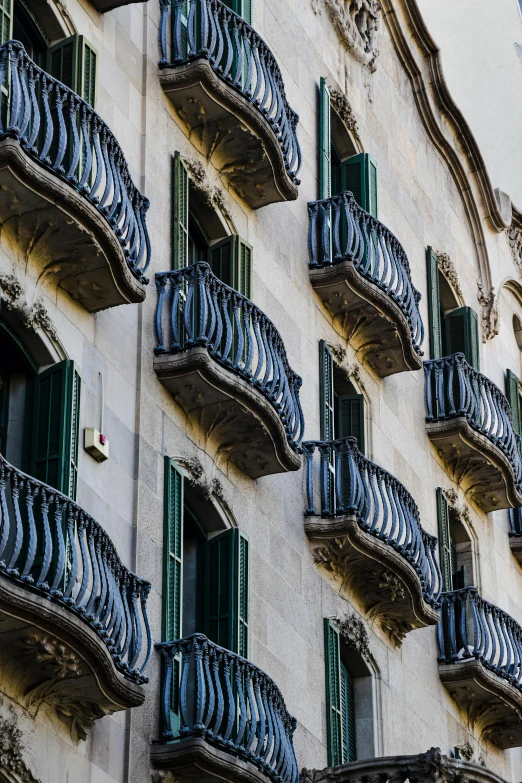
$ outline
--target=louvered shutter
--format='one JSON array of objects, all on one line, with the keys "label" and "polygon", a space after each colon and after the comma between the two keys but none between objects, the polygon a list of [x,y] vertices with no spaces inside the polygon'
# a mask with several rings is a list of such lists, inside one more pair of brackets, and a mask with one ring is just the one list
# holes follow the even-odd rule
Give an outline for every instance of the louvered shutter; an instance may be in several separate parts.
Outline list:
[{"label": "louvered shutter", "polygon": [[471,307],[461,307],[445,315],[446,349],[446,354],[449,355],[459,352],[464,353],[467,362],[476,370],[480,370],[479,352],[478,317],[476,312]]},{"label": "louvered shutter", "polygon": [[97,51],[87,42],[83,36],[79,36],[79,41],[78,48],[79,52],[78,83],[78,91],[82,98],[93,108],[95,108],[97,87]]},{"label": "louvered shutter", "polygon": [[427,259],[428,310],[429,325],[430,355],[431,359],[437,359],[442,357],[442,351],[441,310],[439,284],[438,257],[432,247],[428,247],[426,255]]},{"label": "louvered shutter", "polygon": [[355,694],[353,677],[341,661],[340,668],[341,713],[342,735],[342,762],[343,764],[352,762],[356,760],[356,738],[355,715]]},{"label": "louvered shutter", "polygon": [[47,71],[53,76],[75,92],[80,93],[79,77],[80,51],[83,38],[76,34],[58,42],[47,50]]},{"label": "louvered shutter", "polygon": [[233,269],[233,282],[232,286],[240,293],[250,299],[252,298],[252,262],[253,250],[250,244],[238,236],[234,236],[233,241],[234,251],[233,256],[234,260]]},{"label": "louvered shutter", "polygon": [[441,487],[436,490],[439,543],[439,555],[442,578],[442,591],[451,591],[453,588],[453,575],[455,568],[455,554],[452,550],[452,543],[450,529],[449,504]]},{"label": "louvered shutter", "polygon": [[508,369],[506,375],[506,395],[511,407],[513,420],[513,425],[515,430],[519,435],[522,434],[521,419],[520,392],[520,383],[518,378],[512,371]]},{"label": "louvered shutter", "polygon": [[178,269],[185,268],[188,264],[188,242],[189,220],[189,176],[187,168],[179,152],[174,154],[173,189],[173,250],[174,254],[173,261],[173,268]]},{"label": "louvered shutter", "polygon": [[319,134],[319,199],[328,199],[331,195],[331,127],[330,123],[331,117],[330,94],[325,77],[321,77],[320,82]]},{"label": "louvered shutter", "polygon": [[364,395],[358,394],[356,395],[341,395],[337,397],[336,404],[336,438],[354,437],[357,439],[358,449],[364,454],[365,448]]},{"label": "louvered shutter", "polygon": [[79,422],[80,392],[81,383],[79,374],[73,362],[69,360],[64,360],[36,376],[33,381],[32,439],[31,443],[30,474],[74,499],[76,499]]},{"label": "louvered shutter", "polygon": [[328,766],[333,767],[342,764],[343,753],[342,748],[342,718],[341,685],[340,638],[338,629],[331,620],[325,618],[324,623],[325,647],[326,688],[327,732],[328,758]]},{"label": "louvered shutter", "polygon": [[213,273],[224,283],[232,287],[233,279],[233,248],[232,237],[228,237],[208,247],[208,262]]},{"label": "louvered shutter", "polygon": [[248,540],[236,527],[210,539],[205,543],[204,564],[204,633],[215,643],[243,656],[248,655],[249,557],[249,549]]},{"label": "louvered shutter", "polygon": [[319,369],[320,373],[320,408],[321,440],[331,440],[335,438],[334,429],[334,389],[333,368],[334,364],[332,354],[326,342],[321,339],[319,351],[320,365]]},{"label": "louvered shutter", "polygon": [[357,203],[366,211],[374,217],[378,219],[378,173],[376,161],[367,153],[361,153],[345,160],[341,164],[341,182],[342,190],[352,192]]},{"label": "louvered shutter", "polygon": [[13,11],[13,0],[0,0],[0,44],[3,44],[12,39]]},{"label": "louvered shutter", "polygon": [[252,21],[252,0],[225,0],[224,5],[230,8],[243,18],[247,23],[251,25]]}]

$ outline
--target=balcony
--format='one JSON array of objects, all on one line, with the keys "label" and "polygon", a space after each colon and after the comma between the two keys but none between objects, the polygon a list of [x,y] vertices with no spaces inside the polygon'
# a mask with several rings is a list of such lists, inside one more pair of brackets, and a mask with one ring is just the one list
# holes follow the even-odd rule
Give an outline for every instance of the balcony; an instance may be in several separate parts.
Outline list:
[{"label": "balcony", "polygon": [[[297,722],[287,712],[282,694],[275,683],[251,662],[211,642],[203,635],[195,634],[182,640],[156,645],[163,657],[164,671],[160,725],[161,738],[151,746],[151,759],[153,768],[172,772],[179,783],[191,783],[195,780],[211,783],[235,783],[239,780],[264,783],[267,779],[275,783],[298,783],[299,776],[292,738]],[[179,731],[172,721],[172,699],[179,705]],[[174,671],[179,672],[179,686],[174,680]]]},{"label": "balcony", "polygon": [[208,264],[201,262],[184,269],[156,274],[158,301],[156,313],[157,346],[155,350],[154,368],[160,380],[204,435],[206,448],[213,454],[227,458],[252,478],[299,469],[301,464],[300,450],[304,421],[299,396],[301,379],[289,366],[282,338],[266,315],[249,300],[223,283],[212,273]]},{"label": "balcony", "polygon": [[[296,134],[298,117],[288,104],[281,73],[272,52],[251,26],[219,0],[187,0],[188,14],[185,22],[185,0],[161,0],[160,46],[160,83],[188,131],[191,142],[217,169],[253,210],[271,203],[297,199],[301,153]],[[166,39],[169,27],[172,32],[170,47]]]},{"label": "balcony", "polygon": [[426,381],[426,427],[428,436],[434,445],[449,475],[483,511],[488,512],[504,508],[522,505],[522,461],[519,448],[519,437],[513,428],[511,408],[505,396],[495,384],[467,363],[463,354],[458,353],[448,357],[424,362]]},{"label": "balcony", "polygon": [[309,203],[309,224],[310,276],[311,282],[332,317],[337,321],[345,336],[355,348],[361,361],[365,361],[381,377],[422,368],[422,344],[424,337],[424,329],[418,306],[421,294],[413,287],[406,253],[396,238],[383,224],[360,207],[350,192],[345,192],[337,196]]},{"label": "balcony", "polygon": [[[400,645],[406,633],[415,629],[437,624],[439,619],[441,576],[435,554],[437,539],[424,531],[419,522],[419,513],[413,498],[396,478],[366,458],[358,451],[355,438],[346,438],[336,441],[303,443],[306,465],[306,485],[307,501],[305,531],[313,543],[315,562],[325,567],[360,604],[369,619],[377,621],[395,645]],[[315,509],[315,493],[318,489],[320,497],[320,511]]]},{"label": "balcony", "polygon": [[0,219],[10,243],[30,260],[30,271],[35,283],[58,284],[91,313],[121,304],[144,301],[147,281],[144,276],[150,260],[150,245],[145,218],[149,203],[133,183],[121,148],[106,124],[82,98],[37,66],[28,56],[20,43],[12,41],[0,47],[0,81],[6,102],[0,121]]},{"label": "balcony", "polygon": [[518,562],[522,565],[522,507],[518,507],[509,510],[509,523],[510,527],[509,534],[509,540],[511,551]]},{"label": "balcony", "polygon": [[441,753],[440,748],[432,747],[428,752],[415,755],[382,757],[348,763],[338,767],[321,770],[303,770],[301,780],[305,783],[322,783],[326,780],[337,783],[355,783],[375,781],[393,781],[397,783],[431,783],[435,780],[441,781],[461,781],[461,783],[504,783],[503,779],[483,765],[460,759],[449,758]]},{"label": "balcony", "polygon": [[122,564],[112,541],[94,519],[67,497],[16,469],[0,455],[0,632],[2,641],[0,659],[5,682],[10,682],[16,692],[10,693],[30,712],[45,709],[67,725],[75,738],[84,739],[95,719],[117,711],[140,705],[144,699],[143,684],[147,682],[144,672],[151,652],[151,639],[146,608],[150,583],[134,575]]},{"label": "balcony", "polygon": [[522,746],[522,628],[510,615],[482,598],[473,586],[442,594],[442,616],[438,628],[439,660],[439,677],[459,706],[466,715],[469,725],[476,728],[483,738],[490,740],[502,749]]}]

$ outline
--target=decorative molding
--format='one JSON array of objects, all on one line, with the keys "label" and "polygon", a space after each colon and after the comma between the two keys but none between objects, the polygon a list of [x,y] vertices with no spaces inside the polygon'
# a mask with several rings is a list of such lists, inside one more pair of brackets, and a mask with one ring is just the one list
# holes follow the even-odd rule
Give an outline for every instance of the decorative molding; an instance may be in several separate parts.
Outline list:
[{"label": "decorative molding", "polygon": [[343,364],[347,354],[346,349],[339,344],[334,345],[332,344],[327,344],[334,357],[339,365]]},{"label": "decorative molding", "polygon": [[381,6],[378,0],[312,0],[313,13],[320,14],[325,5],[331,21],[342,42],[353,57],[372,72],[376,71],[376,65],[379,54],[377,43],[378,32],[380,24]]},{"label": "decorative molding", "polygon": [[63,679],[68,676],[78,677],[84,672],[80,658],[74,653],[63,643],[48,634],[41,632],[35,630],[20,640],[24,650],[24,654],[29,655],[40,663],[45,668],[49,669],[57,679]]},{"label": "decorative molding", "polygon": [[517,226],[512,226],[505,231],[511,251],[513,260],[519,274],[522,276],[522,231]]},{"label": "decorative molding", "polygon": [[458,518],[464,521],[473,529],[473,524],[471,520],[471,515],[469,506],[464,503],[460,504],[458,494],[456,490],[452,488],[448,489],[443,489],[444,493],[452,510]]},{"label": "decorative molding", "polygon": [[183,159],[190,175],[190,183],[193,188],[202,193],[205,197],[205,204],[212,209],[218,209],[228,221],[233,222],[233,218],[226,203],[224,192],[218,185],[211,186],[209,182],[205,168],[199,161],[184,156]]},{"label": "decorative molding", "polygon": [[498,335],[499,331],[499,315],[496,303],[496,295],[493,287],[487,294],[481,280],[477,280],[477,284],[478,290],[477,297],[482,309],[481,322],[483,338],[484,343]]},{"label": "decorative molding", "polygon": [[[10,713],[10,717],[6,718],[0,716],[0,766],[16,777],[22,783],[40,783],[30,771],[23,759],[24,746],[22,742],[22,733],[17,727],[17,716],[12,704],[9,709]],[[3,705],[3,700],[0,696],[0,705]]]},{"label": "decorative molding", "polygon": [[448,254],[443,252],[436,252],[438,267],[441,272],[452,287],[459,298],[463,299],[463,294],[455,265]]},{"label": "decorative molding", "polygon": [[337,617],[333,619],[334,624],[336,625],[343,640],[348,647],[357,652],[366,660],[371,657],[368,632],[364,623],[361,619],[353,614],[342,619]]},{"label": "decorative molding", "polygon": [[471,744],[467,741],[459,745],[455,746],[455,748],[460,754],[463,759],[467,761],[472,761],[474,756],[474,750]]},{"label": "decorative molding", "polygon": [[25,298],[25,291],[15,274],[8,275],[0,274],[0,300],[5,303],[7,309],[15,312],[21,321],[24,327],[36,333],[40,328],[54,339],[58,339],[57,331],[41,298],[37,299],[30,307]]},{"label": "decorative molding", "polygon": [[74,742],[87,739],[88,732],[93,726],[96,720],[112,713],[110,709],[86,699],[81,699],[70,693],[70,685],[66,679],[55,678],[45,681],[28,692],[25,697],[25,706],[34,718],[43,705],[47,705],[59,720],[67,726]]},{"label": "decorative molding", "polygon": [[330,99],[331,105],[339,116],[348,130],[351,131],[356,140],[360,141],[359,131],[357,121],[350,102],[344,93],[340,90],[334,88],[330,88]]}]

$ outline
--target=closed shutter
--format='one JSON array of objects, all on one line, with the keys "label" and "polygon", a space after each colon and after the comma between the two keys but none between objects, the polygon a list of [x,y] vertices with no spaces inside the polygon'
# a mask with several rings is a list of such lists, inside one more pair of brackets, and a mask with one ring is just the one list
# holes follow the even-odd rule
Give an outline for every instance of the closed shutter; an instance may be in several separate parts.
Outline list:
[{"label": "closed shutter", "polygon": [[0,44],[3,44],[12,39],[13,11],[13,0],[0,0]]},{"label": "closed shutter", "polygon": [[352,192],[357,203],[366,211],[374,217],[378,219],[378,174],[376,161],[367,153],[361,153],[345,160],[341,164],[341,180],[342,190]]},{"label": "closed shutter", "polygon": [[464,353],[467,363],[477,370],[480,370],[479,352],[478,317],[476,312],[471,307],[461,307],[445,315],[446,349],[446,354],[449,355],[459,352]]},{"label": "closed shutter", "polygon": [[342,763],[349,763],[356,760],[355,708],[355,694],[353,677],[341,661],[340,668],[341,715],[342,731]]},{"label": "closed shutter", "polygon": [[319,199],[328,199],[331,195],[331,128],[330,123],[331,117],[330,94],[325,77],[321,77],[320,82],[319,134]]},{"label": "closed shutter", "polygon": [[520,392],[520,383],[518,377],[508,368],[506,376],[506,395],[512,410],[513,424],[515,430],[519,435],[522,434],[521,419]]},{"label": "closed shutter", "polygon": [[432,247],[427,247],[427,261],[428,307],[430,350],[430,356],[432,360],[441,358],[443,349],[442,344],[441,317],[441,312],[439,282],[438,259],[437,255]]},{"label": "closed shutter", "polygon": [[73,361],[64,360],[36,376],[33,380],[33,398],[30,470],[31,475],[74,499],[76,499],[80,393],[80,377]]},{"label": "closed shutter", "polygon": [[179,152],[174,154],[173,173],[173,268],[178,269],[185,268],[188,264],[188,243],[189,221],[189,176],[187,168]]},{"label": "closed shutter", "polygon": [[453,575],[455,571],[455,566],[456,554],[452,547],[453,543],[451,538],[450,529],[449,505],[445,495],[441,488],[436,489],[439,544],[439,555],[442,578],[442,589],[444,592],[453,590]]},{"label": "closed shutter", "polygon": [[327,731],[328,767],[338,766],[343,763],[343,727],[341,693],[340,635],[338,630],[331,620],[325,618],[324,623],[325,645],[326,689]]},{"label": "closed shutter", "polygon": [[204,568],[205,579],[204,596],[204,633],[215,643],[244,657],[248,655],[249,587],[249,549],[248,540],[236,527],[206,541],[205,545]]},{"label": "closed shutter", "polygon": [[364,397],[360,394],[355,395],[341,395],[337,397],[336,402],[336,429],[337,427],[336,437],[340,438],[351,437],[356,438],[359,451],[364,454],[365,452],[365,432],[364,409]]}]

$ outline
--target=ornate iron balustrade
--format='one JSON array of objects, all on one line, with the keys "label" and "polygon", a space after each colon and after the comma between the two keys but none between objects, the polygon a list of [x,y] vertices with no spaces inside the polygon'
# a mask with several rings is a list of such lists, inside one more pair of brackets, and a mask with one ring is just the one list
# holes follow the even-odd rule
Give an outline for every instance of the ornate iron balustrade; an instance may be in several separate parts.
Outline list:
[{"label": "ornate iron balustrade", "polygon": [[426,380],[425,391],[427,422],[445,421],[464,416],[471,427],[494,443],[505,455],[513,471],[517,491],[522,495],[522,461],[520,453],[520,438],[513,428],[511,408],[505,396],[494,383],[467,363],[464,354],[458,352],[448,357],[424,362]]},{"label": "ornate iron balustrade", "polygon": [[113,229],[132,273],[141,282],[146,283],[145,273],[149,265],[151,250],[146,220],[149,202],[134,185],[122,150],[109,128],[89,104],[69,88],[36,65],[26,53],[21,43],[12,41],[0,46],[0,82],[8,97],[2,96],[2,102],[7,111],[0,113],[0,139],[8,137],[18,140],[27,154],[65,181],[95,206]]},{"label": "ornate iron balustrade", "polygon": [[438,627],[439,660],[440,664],[452,664],[471,659],[477,659],[485,667],[507,681],[522,692],[522,628],[510,615],[482,598],[475,587],[468,587],[457,591],[442,593],[442,609],[441,620]]},{"label": "ornate iron balustrade", "polygon": [[421,348],[424,337],[424,328],[418,305],[421,295],[412,284],[408,259],[402,246],[395,236],[378,220],[361,208],[357,203],[352,193],[348,191],[333,197],[309,203],[309,243],[310,265],[313,269],[351,261],[359,273],[386,293],[398,306],[407,320],[414,349],[419,356],[423,355]]},{"label": "ornate iron balustrade", "polygon": [[64,607],[90,626],[103,639],[118,670],[128,679],[139,684],[149,681],[144,672],[153,648],[146,606],[150,583],[133,574],[122,564],[112,541],[99,524],[68,497],[12,466],[0,454],[0,575]]},{"label": "ornate iron balustrade", "polygon": [[299,395],[302,380],[289,366],[282,338],[268,317],[248,299],[220,281],[205,262],[199,262],[183,269],[156,274],[156,283],[159,293],[156,314],[157,353],[178,353],[195,346],[205,346],[215,360],[241,377],[262,393],[274,407],[283,423],[289,444],[297,452],[304,432],[304,420]]},{"label": "ornate iron balustrade", "polygon": [[[299,117],[290,107],[286,98],[283,80],[279,67],[269,47],[247,22],[229,8],[220,0],[188,0],[188,14],[185,22],[185,8],[187,0],[160,0],[161,18],[159,33],[160,68],[173,67],[197,58],[205,58],[219,77],[228,83],[261,112],[277,137],[280,146],[288,176],[297,186],[300,182],[298,175],[301,165],[301,152],[296,132]],[[172,14],[171,57],[168,53],[167,36],[168,18]]]},{"label": "ornate iron balustrade", "polygon": [[[274,783],[298,783],[299,776],[293,745],[293,735],[297,722],[287,711],[282,694],[272,679],[252,663],[238,655],[216,645],[200,633],[180,640],[156,645],[163,657],[165,666],[162,693],[161,742],[169,742],[176,738],[170,719],[173,692],[177,692],[180,717],[179,740],[194,736],[204,738],[220,749],[254,765]],[[181,658],[179,687],[173,681],[175,657]]]},{"label": "ornate iron balustrade", "polygon": [[[309,441],[302,443],[306,461],[306,483],[307,501],[306,516],[337,517],[354,515],[360,528],[368,534],[384,542],[407,560],[416,572],[421,584],[424,600],[437,609],[440,605],[441,575],[439,565],[435,556],[437,538],[427,533],[420,524],[418,509],[411,495],[395,477],[363,456],[357,448],[357,441],[353,437],[330,441]],[[321,512],[315,510],[314,487],[314,476],[319,479]],[[316,452],[320,458],[319,465],[313,463]]]}]

